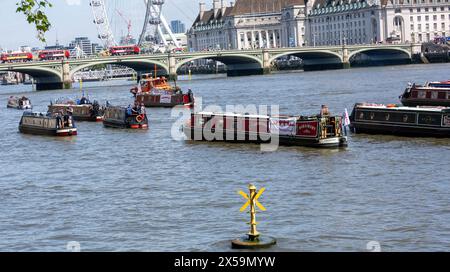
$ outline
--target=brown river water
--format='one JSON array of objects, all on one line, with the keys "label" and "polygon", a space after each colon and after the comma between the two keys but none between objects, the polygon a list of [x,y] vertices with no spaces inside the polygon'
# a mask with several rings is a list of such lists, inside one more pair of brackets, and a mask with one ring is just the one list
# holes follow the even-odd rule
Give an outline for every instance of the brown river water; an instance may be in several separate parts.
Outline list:
[{"label": "brown river water", "polygon": [[[277,238],[279,243],[273,251],[366,251],[369,242],[376,241],[383,251],[447,251],[450,247],[450,182],[449,178],[450,140],[360,135],[349,135],[349,147],[345,150],[325,150],[296,147],[281,147],[275,152],[261,152],[258,145],[211,143],[190,143],[171,139],[171,128],[177,118],[171,116],[171,109],[148,109],[150,131],[106,130],[101,123],[78,123],[79,137],[59,139],[18,134],[18,125],[22,112],[5,108],[9,95],[27,94],[38,111],[45,111],[50,101],[60,97],[76,97],[80,95],[79,89],[39,92],[31,92],[31,86],[0,86],[0,146],[0,251],[66,251],[68,242],[77,241],[83,251],[230,251],[229,241],[247,232],[249,215],[238,211],[245,201],[236,191],[247,189],[248,182],[267,189],[259,200],[268,210],[257,214],[258,231]],[[202,97],[204,105],[280,105],[281,114],[317,114],[322,104],[327,104],[332,112],[340,114],[347,108],[350,112],[355,102],[397,103],[407,83],[450,79],[450,64],[436,64],[363,68],[337,71],[299,72],[235,78],[218,77],[198,77],[191,81],[182,80],[177,83],[184,88],[191,88],[197,97]],[[92,98],[126,106],[133,101],[129,91],[132,81],[108,81],[99,83],[84,83],[84,89]]]}]

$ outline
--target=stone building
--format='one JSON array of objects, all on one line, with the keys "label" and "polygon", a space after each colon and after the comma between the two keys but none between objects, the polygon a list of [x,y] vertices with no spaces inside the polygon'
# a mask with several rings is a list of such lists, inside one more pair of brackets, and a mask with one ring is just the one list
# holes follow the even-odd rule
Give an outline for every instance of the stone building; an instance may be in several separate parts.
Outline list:
[{"label": "stone building", "polygon": [[448,0],[331,0],[316,0],[309,14],[310,30],[310,39],[313,44],[322,45],[336,45],[344,43],[349,44],[366,44],[383,42],[388,43],[405,43],[409,42],[418,43],[431,41],[436,37],[450,35],[450,6]]},{"label": "stone building", "polygon": [[192,51],[227,49],[244,49],[286,47],[338,45],[347,44],[398,43],[419,43],[431,41],[438,37],[450,35],[450,7],[449,0],[278,0],[237,0],[236,4],[227,5],[225,1],[213,0],[213,6],[212,10],[206,10],[205,3],[200,3],[200,11],[198,16],[188,33],[188,46]]}]

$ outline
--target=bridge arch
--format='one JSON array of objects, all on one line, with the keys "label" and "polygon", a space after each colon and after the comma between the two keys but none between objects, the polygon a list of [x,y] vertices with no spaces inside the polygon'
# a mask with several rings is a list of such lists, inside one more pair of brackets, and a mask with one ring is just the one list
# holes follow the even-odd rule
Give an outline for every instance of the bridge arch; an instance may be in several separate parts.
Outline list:
[{"label": "bridge arch", "polygon": [[273,55],[269,60],[270,66],[277,59],[281,57],[288,56],[295,56],[302,59],[302,66],[304,71],[322,70],[329,69],[339,69],[343,68],[343,61],[342,56],[338,53],[332,51],[326,50],[309,49],[307,50],[291,50],[277,54]]},{"label": "bridge arch", "polygon": [[342,56],[338,53],[331,51],[325,50],[327,51],[321,50],[307,50],[309,51],[303,50],[293,50],[274,55],[270,58],[269,63],[271,63],[277,59],[286,56],[295,56],[304,60],[321,59],[333,59],[338,62],[341,63],[343,62]]},{"label": "bridge arch", "polygon": [[119,59],[111,59],[107,60],[101,60],[87,63],[77,66],[71,70],[69,76],[73,80],[74,74],[87,68],[99,65],[118,65],[128,67],[140,72],[149,72],[154,70],[154,66],[157,66],[158,70],[163,71],[161,74],[169,74],[169,70],[168,65],[164,63],[156,60],[140,59],[121,60]]},{"label": "bridge arch", "polygon": [[13,72],[17,72],[29,75],[30,76],[39,81],[55,81],[62,82],[62,72],[48,67],[14,67],[14,68],[2,71],[9,72],[7,71]]},{"label": "bridge arch", "polygon": [[222,54],[219,53],[215,54],[204,54],[197,56],[193,57],[189,57],[181,60],[176,64],[175,69],[177,71],[184,65],[193,61],[200,60],[204,59],[205,60],[209,60],[207,59],[218,61],[228,66],[232,66],[243,65],[247,64],[253,66],[252,70],[253,69],[263,69],[263,60],[257,56],[249,55],[244,53],[238,54]]},{"label": "bridge arch", "polygon": [[354,51],[352,51],[349,55],[349,60],[353,57],[358,54],[365,54],[363,53],[370,54],[377,54],[375,53],[387,54],[391,55],[395,54],[402,55],[406,55],[407,59],[412,57],[412,55],[411,51],[405,49],[400,47],[378,47],[376,48],[365,48]]}]

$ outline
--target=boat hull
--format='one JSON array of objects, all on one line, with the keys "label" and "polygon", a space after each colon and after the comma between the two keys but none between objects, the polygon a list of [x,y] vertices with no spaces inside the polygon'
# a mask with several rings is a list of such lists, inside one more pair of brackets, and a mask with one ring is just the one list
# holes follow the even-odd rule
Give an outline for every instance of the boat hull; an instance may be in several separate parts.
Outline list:
[{"label": "boat hull", "polygon": [[351,127],[352,132],[357,134],[361,133],[366,134],[389,135],[403,136],[410,137],[427,137],[446,138],[450,137],[450,128],[440,128],[422,127],[404,126],[385,124],[375,124],[371,123],[369,124],[358,122],[353,122]]},{"label": "boat hull", "polygon": [[450,113],[449,109],[437,107],[403,107],[367,104],[357,104],[354,109],[350,118],[351,122],[350,127],[353,133],[381,134],[415,137],[450,137]]},{"label": "boat hull", "polygon": [[[216,134],[214,130],[211,131],[212,134],[219,135],[211,139],[205,136],[203,130],[198,128],[194,128],[190,126],[183,126],[183,131],[188,140],[193,141],[221,142],[236,143],[252,143],[259,144],[270,143],[272,138],[275,142],[275,136],[268,133],[255,133],[251,134],[247,132],[234,132],[223,131]],[[334,137],[325,139],[300,137],[296,136],[289,136],[279,135],[279,145],[284,146],[301,146],[319,148],[344,148],[348,146],[347,137]]]},{"label": "boat hull", "polygon": [[143,103],[145,107],[155,107],[168,108],[172,108],[176,106],[183,106],[192,107],[194,103],[190,102],[189,102],[184,99],[184,95],[182,94],[171,95],[170,98],[163,99],[161,95],[140,94],[136,96],[136,102],[141,103]]},{"label": "boat hull", "polygon": [[402,97],[401,102],[404,106],[411,107],[423,106],[450,107],[450,100],[439,100],[419,99],[413,99],[403,98]]},{"label": "boat hull", "polygon": [[78,134],[76,128],[62,129],[49,129],[32,127],[24,126],[20,125],[22,126],[19,126],[19,132],[25,134],[36,135],[49,136],[66,137],[71,136],[75,136]]},{"label": "boat hull", "polygon": [[31,110],[32,108],[32,106],[27,106],[25,107],[21,106],[7,105],[7,108],[11,109],[24,110]]}]

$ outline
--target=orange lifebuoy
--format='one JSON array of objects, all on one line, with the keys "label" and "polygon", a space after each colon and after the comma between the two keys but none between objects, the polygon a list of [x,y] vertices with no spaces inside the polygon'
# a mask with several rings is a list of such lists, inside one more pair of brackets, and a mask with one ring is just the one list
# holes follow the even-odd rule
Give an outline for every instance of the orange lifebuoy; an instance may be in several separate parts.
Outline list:
[{"label": "orange lifebuoy", "polygon": [[139,124],[140,123],[144,120],[144,116],[143,115],[140,115],[136,116],[136,120]]},{"label": "orange lifebuoy", "polygon": [[398,106],[395,104],[389,104],[388,103],[387,108],[394,108]]}]

